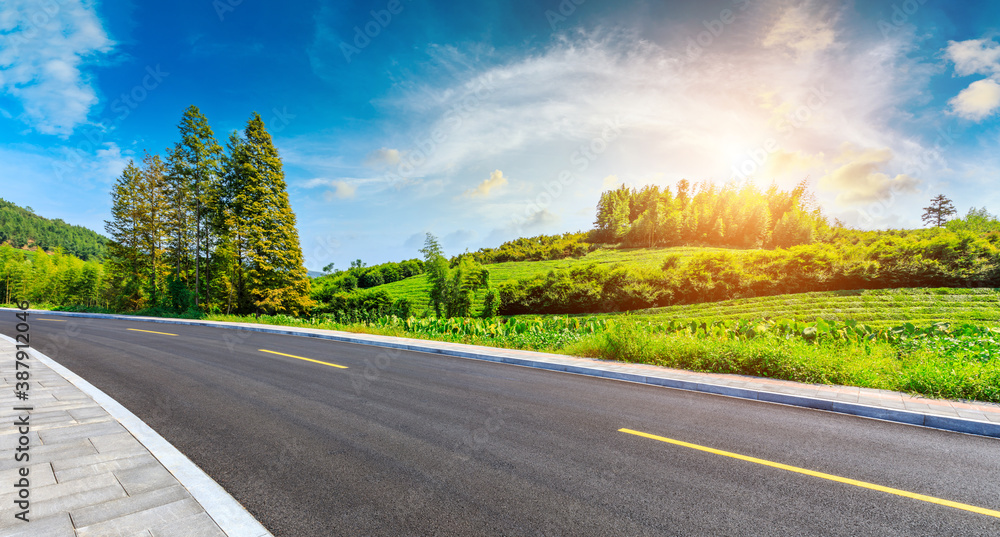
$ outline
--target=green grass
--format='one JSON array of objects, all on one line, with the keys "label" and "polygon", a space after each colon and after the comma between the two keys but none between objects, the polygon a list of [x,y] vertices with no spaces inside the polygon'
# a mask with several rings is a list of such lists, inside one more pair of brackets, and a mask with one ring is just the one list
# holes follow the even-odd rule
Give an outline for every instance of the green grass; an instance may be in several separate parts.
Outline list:
[{"label": "green grass", "polygon": [[[741,252],[746,250],[737,250],[709,247],[673,247],[665,248],[600,249],[588,253],[585,257],[543,261],[526,261],[499,263],[484,265],[490,272],[491,285],[497,285],[506,281],[527,278],[537,275],[543,275],[552,270],[567,269],[595,264],[613,265],[618,264],[655,269],[660,269],[665,258],[670,255],[678,255],[685,259],[696,253],[719,251]],[[394,299],[405,298],[411,301],[418,313],[426,311],[430,286],[426,273],[413,277],[376,287],[387,291]],[[484,294],[480,292],[474,304],[474,309],[481,308]]]},{"label": "green grass", "polygon": [[[846,291],[815,292],[740,299],[719,302],[671,306],[638,311],[633,314],[643,316],[644,320],[657,321],[675,320],[698,321],[771,318],[776,319],[794,319],[811,322],[819,318],[838,321],[853,320],[876,327],[886,327],[908,322],[925,326],[936,322],[965,323],[981,325],[1000,325],[1000,290],[983,288],[967,289],[943,288],[907,288]],[[595,317],[607,317],[615,314],[602,314]]]}]

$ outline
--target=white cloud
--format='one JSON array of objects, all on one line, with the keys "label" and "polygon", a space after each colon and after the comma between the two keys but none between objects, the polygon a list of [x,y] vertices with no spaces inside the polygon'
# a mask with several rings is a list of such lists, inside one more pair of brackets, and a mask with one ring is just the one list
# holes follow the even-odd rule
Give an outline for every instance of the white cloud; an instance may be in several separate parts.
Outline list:
[{"label": "white cloud", "polygon": [[491,173],[489,178],[484,180],[477,186],[464,192],[463,196],[468,197],[488,197],[492,190],[507,184],[508,182],[507,178],[503,176],[502,170],[498,169]]},{"label": "white cloud", "polygon": [[323,194],[325,201],[332,201],[335,199],[350,199],[355,197],[357,192],[358,186],[356,183],[343,180],[335,180],[324,178],[314,178],[302,183],[302,188],[308,188],[327,187],[327,189]]},{"label": "white cloud", "polygon": [[975,74],[991,75],[1000,71],[1000,46],[991,40],[983,39],[974,39],[958,42],[950,40],[945,52],[946,57],[954,63],[956,74],[963,76]]},{"label": "white cloud", "polygon": [[806,53],[826,50],[835,45],[836,38],[835,21],[829,17],[827,8],[817,8],[814,2],[807,1],[785,9],[778,20],[771,28],[762,43],[764,47],[770,47],[783,46],[800,53]]},{"label": "white cloud", "polygon": [[837,192],[837,202],[844,204],[870,203],[891,198],[896,192],[915,193],[920,181],[906,174],[898,174],[893,178],[882,171],[893,158],[893,153],[889,148],[875,149],[859,149],[846,144],[841,153],[833,161],[842,165],[820,179],[819,186],[825,190]]},{"label": "white cloud", "polygon": [[365,164],[372,167],[378,168],[397,165],[400,161],[400,151],[397,149],[390,149],[383,147],[372,152],[366,157]]},{"label": "white cloud", "polygon": [[1000,85],[992,79],[983,79],[972,83],[949,102],[954,113],[966,119],[977,121],[981,120],[993,113],[1000,105]]},{"label": "white cloud", "polygon": [[58,2],[39,2],[32,0],[7,0],[0,16],[0,90],[20,100],[23,110],[23,118],[35,129],[44,134],[70,135],[78,125],[85,123],[91,108],[98,103],[98,98],[84,67],[88,60],[103,53],[109,52],[114,44],[107,35],[92,3],[80,0],[66,0]]}]

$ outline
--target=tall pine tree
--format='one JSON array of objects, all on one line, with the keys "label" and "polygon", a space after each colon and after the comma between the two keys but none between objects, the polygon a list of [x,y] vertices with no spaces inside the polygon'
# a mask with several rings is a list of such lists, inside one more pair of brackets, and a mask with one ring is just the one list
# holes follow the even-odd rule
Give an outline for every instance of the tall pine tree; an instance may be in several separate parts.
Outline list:
[{"label": "tall pine tree", "polygon": [[156,306],[162,305],[166,286],[165,274],[167,270],[165,255],[165,244],[168,238],[166,224],[166,219],[169,207],[167,195],[167,166],[158,155],[146,154],[140,174],[140,187],[137,198],[138,199],[140,252],[144,258],[143,263],[148,280],[148,288],[151,305]]},{"label": "tall pine tree", "polygon": [[[190,218],[189,232],[193,231],[193,245],[194,283],[193,292],[195,309],[199,307],[203,289],[207,292],[211,287],[202,283],[209,279],[207,274],[203,276],[202,267],[208,265],[207,260],[211,254],[219,230],[211,224],[215,221],[207,214],[216,203],[222,155],[222,151],[206,118],[195,105],[191,105],[186,109],[178,126],[182,140],[176,144],[169,158],[172,182],[178,196],[174,211]],[[187,218],[177,221],[179,230],[187,222]],[[177,254],[183,256],[182,251],[178,250]]]},{"label": "tall pine tree", "polygon": [[221,199],[225,200],[229,231],[228,238],[235,261],[238,265],[237,291],[241,311],[304,313],[313,305],[309,297],[310,283],[307,276],[296,227],[296,220],[288,199],[281,159],[259,114],[255,113],[248,122],[242,138],[231,137],[229,144],[230,153],[221,191]]},{"label": "tall pine tree", "polygon": [[142,173],[132,160],[129,160],[121,175],[117,178],[112,188],[112,199],[111,220],[105,222],[105,230],[111,239],[108,244],[108,257],[106,266],[113,288],[118,288],[117,303],[112,305],[117,309],[136,309],[144,305],[143,280],[143,257],[140,250],[141,242],[141,216],[139,194],[142,178]]}]

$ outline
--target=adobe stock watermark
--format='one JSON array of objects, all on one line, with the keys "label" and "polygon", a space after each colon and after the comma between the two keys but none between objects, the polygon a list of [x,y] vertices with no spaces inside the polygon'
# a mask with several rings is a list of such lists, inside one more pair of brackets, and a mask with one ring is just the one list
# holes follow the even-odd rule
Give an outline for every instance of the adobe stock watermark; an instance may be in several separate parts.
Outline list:
[{"label": "adobe stock watermark", "polygon": [[458,441],[453,449],[453,453],[461,460],[466,460],[470,459],[473,453],[483,448],[489,441],[491,435],[499,431],[505,422],[503,418],[503,408],[499,407],[493,407],[488,410],[488,415],[478,427],[470,427],[466,432]]},{"label": "adobe stock watermark", "polygon": [[575,13],[578,7],[585,3],[586,0],[560,0],[555,10],[548,9],[544,13],[546,19],[549,24],[552,31],[554,32],[558,30],[558,24],[564,22]]},{"label": "adobe stock watermark", "polygon": [[354,27],[353,39],[350,44],[342,40],[339,46],[347,64],[352,61],[352,57],[358,54],[372,43],[394,19],[394,17],[402,13],[405,7],[402,0],[389,0],[384,9],[370,11],[370,19],[362,25]]},{"label": "adobe stock watermark", "polygon": [[220,22],[223,22],[226,14],[233,12],[235,8],[241,5],[244,0],[213,0],[212,5]]},{"label": "adobe stock watermark", "polygon": [[27,45],[39,37],[41,33],[40,28],[49,24],[61,11],[67,0],[48,0],[36,2],[31,7],[35,8],[14,26],[21,31],[9,33],[10,39],[4,46],[13,51],[15,55],[22,46]]},{"label": "adobe stock watermark", "polygon": [[437,127],[422,138],[415,141],[413,148],[402,153],[395,169],[384,175],[383,179],[391,185],[396,185],[404,183],[411,179],[419,168],[424,165],[440,146],[448,141],[453,134],[461,127],[466,119],[486,102],[493,94],[496,88],[492,74],[485,77],[479,77],[478,82],[457,102],[443,115],[443,125]]},{"label": "adobe stock watermark", "polygon": [[536,195],[533,200],[525,200],[524,211],[520,214],[514,213],[511,218],[512,228],[518,232],[522,231],[526,223],[533,217],[544,210],[560,197],[567,188],[576,182],[578,178],[577,174],[586,172],[590,167],[622,133],[623,119],[621,115],[614,118],[606,120],[600,135],[591,139],[588,143],[581,144],[570,156],[569,161],[571,166],[562,170],[556,175],[556,179],[544,183],[545,190]]},{"label": "adobe stock watermark", "polygon": [[689,64],[700,59],[705,50],[716,44],[726,31],[726,29],[739,19],[739,14],[744,13],[752,4],[752,0],[732,0],[735,10],[727,8],[722,9],[716,18],[703,20],[701,25],[705,28],[693,37],[688,39],[685,50],[686,56],[681,57]]},{"label": "adobe stock watermark", "polygon": [[281,133],[297,116],[288,112],[287,106],[283,106],[280,111],[277,107],[271,108],[272,115],[268,125],[269,125],[268,130],[272,133]]},{"label": "adobe stock watermark", "polygon": [[170,73],[163,70],[160,64],[154,66],[147,66],[140,82],[126,92],[122,92],[110,105],[110,111],[117,114],[112,117],[106,117],[98,121],[95,127],[91,126],[82,130],[84,138],[73,147],[69,148],[67,159],[52,162],[53,172],[60,181],[72,178],[71,172],[79,167],[84,161],[87,155],[91,154],[102,147],[106,135],[115,129],[137,109],[141,103],[145,101],[153,91],[160,87]]},{"label": "adobe stock watermark", "polygon": [[901,29],[909,20],[913,16],[919,11],[920,7],[926,4],[927,0],[905,0],[900,4],[893,3],[891,7],[892,13],[888,20],[880,18],[876,24],[883,37],[887,38],[897,30]]},{"label": "adobe stock watermark", "polygon": [[[833,95],[825,86],[812,87],[805,102],[786,115],[777,126],[777,133],[783,137],[788,137],[811,120]],[[780,149],[779,143],[776,138],[767,138],[762,145],[747,152],[747,158],[738,164],[734,164],[731,169],[732,173],[730,183],[741,184],[749,180],[753,175],[763,168],[771,155]]]},{"label": "adobe stock watermark", "polygon": [[402,353],[400,349],[384,348],[376,354],[374,360],[366,358],[363,366],[360,372],[356,372],[351,375],[351,384],[356,396],[360,397],[363,393],[372,389],[374,385],[378,382],[382,375]]}]

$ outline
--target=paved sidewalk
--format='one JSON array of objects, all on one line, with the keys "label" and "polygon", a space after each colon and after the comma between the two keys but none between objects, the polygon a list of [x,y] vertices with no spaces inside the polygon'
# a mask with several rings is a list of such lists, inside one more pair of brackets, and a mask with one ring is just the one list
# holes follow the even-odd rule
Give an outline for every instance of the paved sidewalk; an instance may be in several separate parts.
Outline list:
[{"label": "paved sidewalk", "polygon": [[[0,536],[90,537],[95,536],[270,536],[247,512],[242,511],[244,519],[233,521],[232,510],[238,519],[242,508],[229,496],[229,513],[213,503],[226,500],[201,482],[189,478],[190,470],[175,455],[150,442],[153,452],[128,429],[136,429],[137,418],[113,415],[92,396],[52,367],[35,355],[28,359],[30,375],[29,400],[22,401],[15,398],[15,345],[0,337],[0,370],[4,379],[0,391],[0,486]],[[24,509],[15,504],[20,488],[15,487],[24,466],[28,468],[28,523],[14,517]],[[30,459],[22,462],[15,461],[16,448],[26,442]],[[23,436],[15,422],[26,416],[29,424]],[[210,501],[196,499],[191,490],[201,495],[211,494]],[[34,409],[26,412],[13,409],[24,405]],[[137,432],[139,436],[155,434],[150,430]],[[230,530],[224,532],[217,520]]]},{"label": "paved sidewalk", "polygon": [[700,373],[641,364],[631,364],[553,354],[405,338],[360,334],[330,330],[278,326],[263,324],[157,318],[119,315],[90,314],[38,311],[48,315],[115,319],[170,324],[183,324],[220,327],[269,333],[303,336],[383,347],[449,355],[615,379],[823,410],[960,432],[1000,438],[1000,405],[988,403],[935,399],[884,390],[812,384],[739,375]]}]

